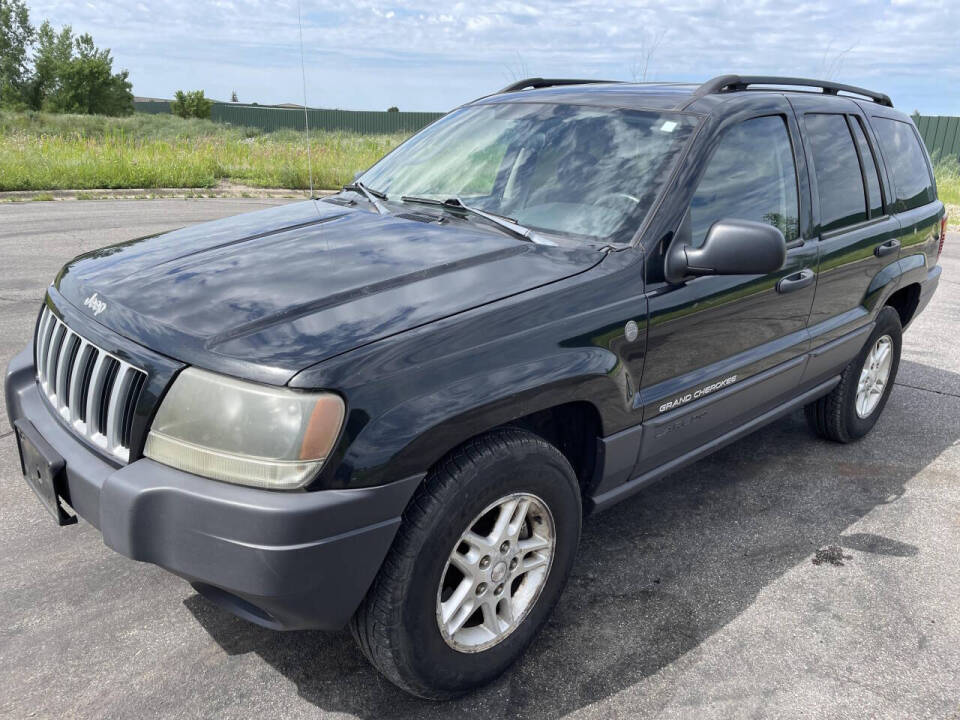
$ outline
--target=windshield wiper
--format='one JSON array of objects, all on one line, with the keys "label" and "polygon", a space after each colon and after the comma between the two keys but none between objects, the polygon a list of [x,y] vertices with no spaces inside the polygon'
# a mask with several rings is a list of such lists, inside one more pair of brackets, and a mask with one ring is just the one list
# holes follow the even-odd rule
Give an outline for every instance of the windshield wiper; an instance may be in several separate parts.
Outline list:
[{"label": "windshield wiper", "polygon": [[379,201],[387,199],[387,194],[380,191],[369,188],[361,182],[356,181],[351,184],[344,186],[343,190],[358,191],[363,194],[376,209],[380,215],[389,214],[387,208]]},{"label": "windshield wiper", "polygon": [[527,241],[540,245],[553,246],[557,244],[532,230],[516,222],[512,219],[492,213],[467,205],[458,197],[441,200],[435,198],[412,196],[402,196],[401,200],[405,202],[411,202],[435,205],[449,208],[462,210],[482,218],[506,230],[515,236]]}]

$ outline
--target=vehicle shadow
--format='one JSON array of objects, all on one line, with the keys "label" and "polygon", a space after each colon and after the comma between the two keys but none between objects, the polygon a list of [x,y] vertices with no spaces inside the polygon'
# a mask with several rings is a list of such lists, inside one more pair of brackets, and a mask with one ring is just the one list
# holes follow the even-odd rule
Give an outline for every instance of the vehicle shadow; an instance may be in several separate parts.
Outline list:
[{"label": "vehicle shadow", "polygon": [[[942,413],[956,417],[956,398],[908,387],[897,387],[872,435],[857,444],[837,445],[814,438],[798,412],[722,450],[585,523],[578,559],[571,579],[548,625],[518,664],[492,685],[451,703],[432,703],[409,697],[378,675],[367,663],[347,632],[275,633],[234,618],[197,595],[184,603],[227,654],[255,653],[296,685],[301,696],[324,711],[346,712],[365,718],[520,716],[551,719],[613,695],[641,682],[692,650],[747,609],[763,589],[800,563],[810,563],[818,549],[837,544],[840,562],[855,563],[860,552],[911,558],[920,550],[895,538],[845,530],[878,506],[899,501],[907,482],[960,437],[957,422],[943,422]],[[960,375],[904,360],[901,371],[938,380],[937,387],[960,387]],[[845,572],[822,561],[815,572]]]}]

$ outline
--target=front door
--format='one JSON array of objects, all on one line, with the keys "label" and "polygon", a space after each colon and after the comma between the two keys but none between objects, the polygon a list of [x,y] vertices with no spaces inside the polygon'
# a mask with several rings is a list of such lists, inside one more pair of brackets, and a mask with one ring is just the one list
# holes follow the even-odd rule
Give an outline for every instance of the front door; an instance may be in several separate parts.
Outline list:
[{"label": "front door", "polygon": [[808,346],[807,323],[814,297],[817,242],[801,234],[800,219],[808,214],[806,193],[800,194],[798,168],[804,168],[795,118],[785,98],[772,113],[734,122],[719,130],[677,240],[700,247],[712,223],[724,219],[743,219],[769,223],[783,231],[789,249],[784,267],[769,275],[697,277],[677,286],[662,281],[647,288],[650,308],[647,355],[640,397],[644,407],[644,432],[634,476],[638,476],[706,443],[781,402],[799,383]]}]

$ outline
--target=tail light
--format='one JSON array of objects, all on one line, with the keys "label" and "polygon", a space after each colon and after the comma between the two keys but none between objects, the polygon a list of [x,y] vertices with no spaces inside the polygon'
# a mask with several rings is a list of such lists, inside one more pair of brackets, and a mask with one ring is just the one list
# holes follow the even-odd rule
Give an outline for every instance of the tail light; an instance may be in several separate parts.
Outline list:
[{"label": "tail light", "polygon": [[940,256],[943,250],[946,238],[947,222],[948,219],[946,213],[945,214],[941,221],[941,226],[939,244],[937,259],[939,261]]}]

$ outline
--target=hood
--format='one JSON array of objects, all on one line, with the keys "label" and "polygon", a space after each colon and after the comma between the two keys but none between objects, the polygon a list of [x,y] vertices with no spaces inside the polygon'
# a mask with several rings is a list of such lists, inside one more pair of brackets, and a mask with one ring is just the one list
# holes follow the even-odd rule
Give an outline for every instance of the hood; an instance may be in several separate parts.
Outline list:
[{"label": "hood", "polygon": [[76,258],[62,270],[55,284],[61,295],[92,318],[125,337],[175,359],[205,368],[280,385],[304,368],[376,340],[587,270],[603,258],[595,248],[547,247],[526,242],[476,224],[457,220],[424,223],[422,213],[383,215],[321,201],[307,201],[238,216],[103,248]]}]

